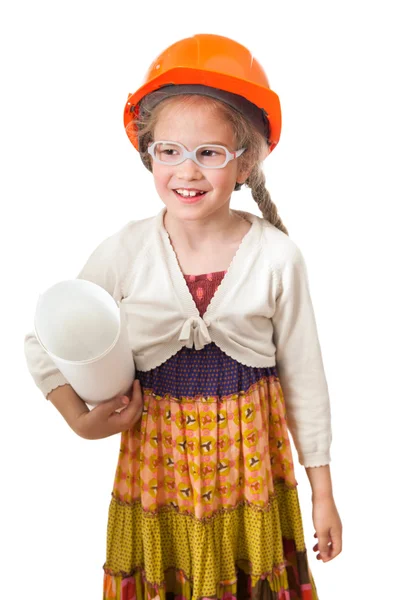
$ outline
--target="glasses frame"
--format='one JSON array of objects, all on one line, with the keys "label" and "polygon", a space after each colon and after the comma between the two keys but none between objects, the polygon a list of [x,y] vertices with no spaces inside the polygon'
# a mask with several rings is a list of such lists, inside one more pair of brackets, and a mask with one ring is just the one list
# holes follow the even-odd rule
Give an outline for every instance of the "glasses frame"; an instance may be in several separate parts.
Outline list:
[{"label": "glasses frame", "polygon": [[[197,147],[192,151],[188,150],[184,145],[178,142],[163,140],[156,140],[148,148],[148,152],[157,163],[166,166],[176,166],[183,163],[185,160],[190,159],[202,168],[211,169],[219,169],[223,168],[231,161],[241,156],[246,149],[245,147],[232,153],[223,145],[213,144],[204,144]],[[196,155],[197,151],[202,148],[208,148],[210,147],[221,148],[226,151],[226,160],[222,165],[216,166],[205,166],[198,161]],[[157,144],[173,144],[178,146],[183,150],[183,154],[182,158],[175,162],[165,162],[158,159],[155,155],[154,149]]]}]

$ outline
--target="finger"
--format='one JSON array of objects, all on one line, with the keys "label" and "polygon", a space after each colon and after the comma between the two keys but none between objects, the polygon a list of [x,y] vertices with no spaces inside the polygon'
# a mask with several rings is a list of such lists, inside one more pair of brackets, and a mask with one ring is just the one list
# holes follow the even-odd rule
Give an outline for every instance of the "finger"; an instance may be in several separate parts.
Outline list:
[{"label": "finger", "polygon": [[339,554],[342,550],[342,536],[340,531],[333,530],[332,535],[331,534],[332,540],[332,558],[333,558]]},{"label": "finger", "polygon": [[141,386],[140,381],[136,379],[133,384],[132,387],[131,395],[129,397],[130,399],[128,403],[130,407],[133,404],[137,407],[143,404],[143,398]]},{"label": "finger", "polygon": [[108,417],[113,414],[117,411],[123,409],[129,404],[129,398],[125,396],[119,395],[98,405],[95,409],[100,416]]},{"label": "finger", "polygon": [[133,392],[132,399],[121,414],[121,425],[126,425],[130,426],[136,422],[139,418],[143,410],[143,398],[141,390],[141,386],[139,380],[135,380],[133,388]]},{"label": "finger", "polygon": [[325,531],[324,533],[320,533],[318,536],[318,546],[320,553],[322,559],[328,558],[330,553],[330,537]]},{"label": "finger", "polygon": [[141,387],[140,380],[136,379],[132,382],[132,384],[129,388],[125,393],[124,395],[128,397],[130,401],[131,400],[132,400],[137,393],[141,391]]},{"label": "finger", "polygon": [[134,386],[134,382],[133,382],[129,389],[126,391],[125,396],[129,397],[127,398],[130,399],[131,399],[133,395]]},{"label": "finger", "polygon": [[323,555],[319,554],[317,555],[317,559],[321,560],[324,562],[329,562],[333,557],[331,550],[331,548],[328,552]]},{"label": "finger", "polygon": [[139,396],[140,398],[142,395],[142,390],[141,386],[140,381],[139,379],[135,379],[132,385],[131,390],[131,397]]},{"label": "finger", "polygon": [[[330,560],[330,558],[325,557],[327,556],[323,557],[319,551],[319,546],[318,544],[314,544],[316,545],[312,548],[313,550],[313,551],[318,553],[316,557],[316,558],[320,560],[322,559],[326,560]],[[330,551],[331,547],[329,545],[329,548],[328,557],[330,557]]]},{"label": "finger", "polygon": [[[141,392],[140,384],[140,380],[136,379],[124,395],[120,394],[109,400],[101,404],[105,407],[105,411],[109,410],[111,414],[116,411],[120,413],[122,408],[123,410],[129,405],[132,399],[136,398],[138,388]],[[116,408],[113,407],[116,406]]]},{"label": "finger", "polygon": [[[140,380],[139,379],[135,379],[130,386],[123,395],[124,396],[128,398],[130,401],[133,397],[135,392],[135,390],[139,389],[141,390],[140,384]],[[118,395],[122,397],[122,394]],[[118,396],[114,397],[117,398]]]},{"label": "finger", "polygon": [[322,560],[324,562],[330,561],[332,557],[331,554],[331,547],[329,546],[328,552],[326,552],[323,554],[320,553],[318,548],[316,548],[316,552],[318,552],[316,556],[316,557],[318,560]]}]

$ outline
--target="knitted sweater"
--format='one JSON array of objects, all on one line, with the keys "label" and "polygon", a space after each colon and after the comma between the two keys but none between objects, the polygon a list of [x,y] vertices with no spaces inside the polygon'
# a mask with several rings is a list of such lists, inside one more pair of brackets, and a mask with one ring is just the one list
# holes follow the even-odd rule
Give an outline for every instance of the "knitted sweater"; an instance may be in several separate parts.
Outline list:
[{"label": "knitted sweater", "polygon": [[[245,211],[234,211],[251,222],[252,226],[244,237],[226,273],[202,317],[189,290],[163,222],[165,206],[156,216],[130,222],[99,245],[89,258],[78,277],[98,284],[108,291],[120,305],[125,314],[133,357],[137,369],[145,371],[155,368],[179,351],[184,346],[200,349],[212,341],[225,353],[245,365],[256,367],[277,366],[285,398],[288,426],[297,449],[300,463],[306,466],[319,466],[330,462],[331,428],[330,402],[310,292],[306,267],[301,251],[289,237],[264,219]],[[55,387],[68,383],[31,332],[25,336],[25,353],[29,370],[36,384],[46,397]]]}]

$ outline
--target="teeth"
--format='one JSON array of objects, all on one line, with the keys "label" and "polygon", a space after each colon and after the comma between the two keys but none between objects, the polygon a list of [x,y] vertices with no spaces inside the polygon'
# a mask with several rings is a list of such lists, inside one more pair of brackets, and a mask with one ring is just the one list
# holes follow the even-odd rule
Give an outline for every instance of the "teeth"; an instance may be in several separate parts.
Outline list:
[{"label": "teeth", "polygon": [[176,192],[183,196],[188,197],[193,197],[197,195],[198,193],[202,193],[200,192],[192,191],[181,189],[177,189]]}]

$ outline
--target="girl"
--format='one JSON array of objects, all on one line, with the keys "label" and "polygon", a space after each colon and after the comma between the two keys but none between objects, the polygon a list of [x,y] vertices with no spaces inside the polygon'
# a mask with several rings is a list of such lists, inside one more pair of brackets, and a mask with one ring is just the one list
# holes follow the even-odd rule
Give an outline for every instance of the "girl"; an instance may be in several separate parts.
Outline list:
[{"label": "girl", "polygon": [[[25,346],[28,366],[39,388],[57,407],[75,432],[92,440],[122,431],[120,452],[109,511],[106,561],[104,567],[104,600],[243,599],[318,599],[307,555],[288,430],[311,483],[317,557],[325,562],[340,554],[342,525],[333,498],[329,469],[331,437],[330,405],[304,260],[279,217],[264,184],[262,162],[279,141],[281,123],[279,97],[271,90],[263,69],[246,48],[229,39],[213,35],[197,35],[172,45],[153,62],[140,89],[129,97],[125,109],[125,128],[146,167],[152,172],[155,186],[164,206],[156,216],[131,222],[98,246],[78,276],[103,286],[125,310],[137,375],[130,398],[115,398],[90,411],[40,348],[33,334],[27,335]],[[249,186],[264,218],[229,207],[232,192],[245,184]]]}]

